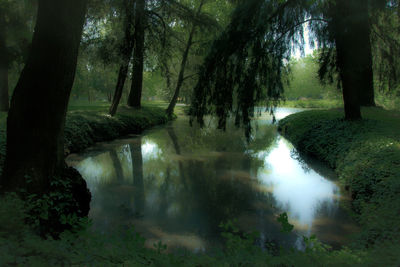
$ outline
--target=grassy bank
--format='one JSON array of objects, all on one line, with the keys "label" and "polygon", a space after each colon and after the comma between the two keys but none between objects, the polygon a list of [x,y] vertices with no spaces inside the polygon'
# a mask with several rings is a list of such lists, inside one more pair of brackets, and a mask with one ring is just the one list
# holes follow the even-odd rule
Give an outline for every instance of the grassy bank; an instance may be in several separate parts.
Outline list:
[{"label": "grassy bank", "polygon": [[338,108],[343,106],[343,102],[339,99],[302,99],[300,100],[288,100],[281,102],[280,106],[284,107],[301,108],[323,108],[327,109],[334,108]]},{"label": "grassy bank", "polygon": [[65,148],[67,153],[80,151],[92,145],[96,142],[107,141],[129,134],[141,133],[145,129],[168,121],[164,108],[157,105],[146,104],[139,110],[134,109],[124,106],[119,107],[118,112],[114,117],[108,116],[108,105],[83,106],[70,106],[67,116],[65,131]]},{"label": "grassy bank", "polygon": [[301,151],[316,157],[324,161],[338,173],[341,182],[350,193],[352,198],[351,207],[355,216],[362,227],[362,231],[355,243],[362,247],[374,247],[389,243],[394,243],[400,241],[400,112],[386,110],[379,108],[366,108],[362,110],[363,120],[358,122],[348,122],[343,120],[343,113],[340,109],[323,111],[319,110],[308,111],[292,115],[279,122],[279,131],[287,138]]},{"label": "grassy bank", "polygon": [[[125,106],[120,106],[116,115],[112,117],[108,115],[109,103],[83,103],[70,105],[67,114],[65,129],[65,150],[66,154],[82,151],[97,142],[112,140],[125,135],[141,133],[144,129],[167,122],[168,118],[165,114],[165,104],[161,103],[153,103],[149,102],[144,104],[140,110],[133,109]],[[6,113],[1,111],[0,116],[0,175],[5,155],[6,131]]]}]

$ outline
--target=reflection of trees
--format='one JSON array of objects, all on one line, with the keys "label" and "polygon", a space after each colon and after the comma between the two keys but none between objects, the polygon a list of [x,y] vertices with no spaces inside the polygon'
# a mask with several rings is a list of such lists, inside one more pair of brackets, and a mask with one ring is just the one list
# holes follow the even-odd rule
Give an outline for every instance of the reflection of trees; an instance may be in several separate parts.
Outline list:
[{"label": "reflection of trees", "polygon": [[[182,191],[176,192],[172,198],[177,202],[184,203],[180,211],[173,220],[181,226],[180,231],[190,231],[201,230],[200,234],[210,237],[219,237],[219,223],[225,221],[243,216],[257,216],[257,210],[256,203],[270,203],[263,206],[262,219],[254,228],[263,229],[267,224],[269,228],[278,226],[263,219],[268,218],[274,220],[273,199],[271,193],[261,192],[256,188],[257,181],[248,174],[255,173],[262,166],[263,161],[244,153],[248,146],[245,139],[235,134],[231,135],[215,129],[205,129],[203,134],[194,133],[195,140],[190,140],[194,135],[183,132],[182,137],[176,134],[173,127],[169,127],[167,130],[176,154],[180,155],[182,150],[192,152],[190,144],[196,143],[203,150],[210,151],[217,150],[225,153],[214,157],[209,156],[205,159],[179,160],[178,165],[180,180],[186,183]],[[274,142],[275,131],[260,131],[256,136],[265,140],[261,145],[264,149]],[[181,140],[183,144],[183,150],[180,145]],[[275,232],[280,232],[276,227]]]},{"label": "reflection of trees", "polygon": [[[257,146],[253,143],[247,144],[242,131],[226,132],[215,129],[194,129],[179,120],[170,127],[166,127],[145,136],[144,143],[154,144],[161,153],[150,156],[142,150],[142,142],[141,137],[130,140],[128,153],[121,153],[124,158],[120,159],[115,151],[111,152],[108,161],[112,162],[117,175],[127,169],[128,163],[132,165],[133,182],[125,182],[131,179],[125,179],[116,183],[110,181],[99,188],[96,196],[100,210],[99,220],[111,220],[117,224],[121,224],[121,220],[131,221],[132,216],[140,216],[145,214],[144,222],[156,222],[165,232],[180,233],[196,233],[208,239],[219,237],[219,223],[231,219],[238,218],[248,229],[259,230],[266,233],[275,233],[279,236],[279,226],[275,222],[276,211],[271,206],[275,204],[271,193],[259,190],[261,184],[256,178],[257,172],[265,162],[255,156],[255,152],[268,150],[274,143],[275,130],[255,130],[253,142],[257,142]],[[122,202],[126,205],[125,209],[118,208]],[[244,153],[250,149],[254,153]],[[266,237],[270,239],[277,237]]]},{"label": "reflection of trees", "polygon": [[129,146],[131,154],[132,170],[133,180],[133,184],[136,189],[134,193],[134,203],[135,215],[139,216],[143,215],[144,209],[144,193],[143,170],[143,161],[141,145],[141,137],[139,137],[137,141],[130,143]]},{"label": "reflection of trees", "polygon": [[122,166],[115,149],[112,149],[108,152],[110,153],[110,157],[112,161],[112,165],[113,165],[115,170],[116,176],[117,181],[122,182],[123,180],[123,171]]}]

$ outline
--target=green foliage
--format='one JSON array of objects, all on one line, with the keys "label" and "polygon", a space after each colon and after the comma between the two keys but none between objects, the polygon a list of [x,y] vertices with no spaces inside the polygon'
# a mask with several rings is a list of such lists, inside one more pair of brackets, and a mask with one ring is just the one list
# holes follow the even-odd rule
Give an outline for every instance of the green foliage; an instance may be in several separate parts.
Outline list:
[{"label": "green foliage", "polygon": [[[24,190],[20,190],[19,194],[20,194],[26,203],[24,209],[26,212],[27,216],[25,220],[32,230],[42,236],[49,234],[56,238],[63,229],[70,229],[74,231],[78,230],[82,225],[82,220],[75,211],[79,212],[79,207],[73,195],[73,187],[70,180],[65,178],[54,177],[50,183],[50,187],[48,193],[39,195],[35,194],[29,194]],[[30,181],[30,177],[26,177],[29,186]]]},{"label": "green foliage", "polygon": [[243,124],[248,134],[250,130],[250,118],[254,116],[254,106],[261,102],[266,102],[267,106],[275,105],[282,96],[283,89],[282,74],[287,71],[287,66],[283,63],[290,60],[291,41],[298,43],[302,41],[302,27],[298,27],[306,15],[305,11],[302,7],[306,1],[268,1],[252,0],[250,1],[241,1],[232,14],[232,19],[226,30],[215,40],[206,58],[197,84],[195,88],[191,113],[199,122],[203,124],[203,117],[210,113],[216,114],[220,120],[219,127],[224,129],[228,117],[233,113],[237,124]]},{"label": "green foliage", "polygon": [[285,98],[289,100],[312,99],[338,99],[340,95],[340,91],[334,86],[330,85],[322,85],[318,77],[318,72],[319,66],[318,59],[314,55],[309,55],[299,59],[292,58],[290,62],[289,61],[291,71],[288,78],[290,82],[284,86],[284,92]]},{"label": "green foliage", "polygon": [[294,226],[288,222],[288,216],[286,212],[280,214],[277,220],[281,225],[282,229],[281,228],[281,232],[285,233],[289,233],[293,230]]},{"label": "green foliage", "polygon": [[285,101],[280,103],[280,106],[286,107],[305,108],[323,108],[327,109],[332,108],[336,108],[343,107],[343,101],[339,100],[340,99],[335,100],[325,99],[299,99],[301,100],[296,100],[292,101],[288,100]]},{"label": "green foliage", "polygon": [[363,246],[372,246],[376,243],[399,240],[400,236],[400,217],[397,213],[400,209],[400,200],[398,196],[400,192],[400,121],[398,112],[391,112],[376,108],[365,108],[362,115],[368,119],[356,122],[349,122],[342,119],[343,114],[340,110],[320,111],[308,111],[289,116],[279,122],[279,129],[299,150],[312,155],[328,163],[331,167],[336,169],[341,182],[350,192],[352,200],[351,205],[356,217],[363,227],[357,243]]},{"label": "green foliage", "polygon": [[[106,112],[108,107],[96,106],[88,107],[82,106],[69,112],[67,116],[65,131],[65,147],[70,152],[75,152],[80,151],[92,145],[96,142],[111,140],[121,136],[133,133],[139,133],[148,127],[167,122],[168,118],[166,117],[164,109],[156,106],[145,106],[138,110],[130,109],[126,107],[120,107],[119,111],[115,117],[111,117]],[[88,109],[92,109],[92,111],[88,111]]]}]

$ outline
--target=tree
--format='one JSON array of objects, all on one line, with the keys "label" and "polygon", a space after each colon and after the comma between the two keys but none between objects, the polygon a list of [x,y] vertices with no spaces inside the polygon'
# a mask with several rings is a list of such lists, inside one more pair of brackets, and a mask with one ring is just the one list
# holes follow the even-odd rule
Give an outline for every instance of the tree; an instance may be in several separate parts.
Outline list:
[{"label": "tree", "polygon": [[[328,20],[327,27],[328,39],[320,38],[326,40],[334,44],[336,54],[334,58],[343,91],[343,96],[345,112],[345,118],[349,120],[354,120],[361,119],[360,105],[371,106],[375,105],[374,100],[374,94],[372,64],[372,58],[370,38],[370,29],[368,7],[365,1],[357,0],[352,1],[336,0],[337,1],[328,3],[327,14],[324,14]],[[324,74],[324,66],[329,63],[323,62],[321,72],[320,70],[321,78]],[[323,60],[328,60],[332,58],[323,56]],[[324,49],[332,50],[333,46],[329,46]]]},{"label": "tree", "polygon": [[8,111],[9,107],[9,70],[13,63],[17,61],[21,62],[24,60],[24,56],[28,47],[28,40],[31,34],[30,25],[34,19],[35,4],[30,1],[19,1],[12,0],[8,1],[4,1],[0,2],[0,111]]},{"label": "tree", "polygon": [[133,23],[134,13],[133,15],[135,1],[131,0],[124,0],[125,12],[126,12],[124,22],[124,38],[121,50],[122,57],[121,60],[122,60],[118,75],[118,78],[111,106],[109,112],[111,116],[114,116],[117,110],[122,94],[122,93],[128,72],[129,64],[131,58],[132,52],[134,46],[133,29]]},{"label": "tree", "polygon": [[398,33],[400,32],[400,5],[399,1],[392,1],[388,4],[377,8],[373,5],[373,10],[371,16],[372,22],[371,39],[372,41],[374,70],[375,78],[377,82],[378,88],[381,92],[392,94],[400,96],[400,92],[398,91],[400,79],[400,62],[398,56],[400,52],[400,37]]},{"label": "tree", "polygon": [[219,127],[224,128],[228,116],[233,113],[236,118],[237,124],[243,123],[249,132],[250,119],[254,114],[254,106],[262,102],[266,102],[267,107],[276,106],[283,93],[282,74],[288,71],[286,62],[290,59],[292,44],[304,45],[303,28],[304,23],[310,23],[312,34],[323,51],[320,58],[321,66],[319,73],[321,77],[331,76],[335,72],[339,73],[340,82],[343,89],[343,98],[345,105],[345,118],[351,120],[361,119],[360,105],[374,105],[374,95],[372,77],[372,62],[370,38],[370,25],[369,18],[370,4],[360,0],[348,1],[341,0],[315,1],[300,0],[302,1],[252,0],[240,2],[233,15],[230,24],[227,29],[215,42],[204,63],[202,73],[196,86],[192,105],[191,114],[201,123],[204,115],[211,112],[216,113],[220,120]]},{"label": "tree", "polygon": [[144,50],[146,20],[145,7],[146,7],[145,0],[136,0],[135,13],[134,40],[133,63],[132,81],[131,88],[128,99],[128,106],[139,108],[141,107],[141,99],[143,79]]},{"label": "tree", "polygon": [[[193,38],[196,30],[196,26],[195,22],[191,22],[194,24],[192,24],[188,39],[186,45],[185,49],[182,56],[182,60],[180,65],[180,69],[178,77],[174,94],[166,111],[167,115],[170,116],[172,115],[179,96],[180,89],[183,83],[186,64],[188,59],[190,49],[193,44]],[[195,16],[199,16],[200,13],[205,0],[201,0]]]},{"label": "tree", "polygon": [[[7,142],[5,166],[1,181],[2,191],[13,191],[19,188],[26,189],[29,193],[42,194],[49,190],[51,180],[56,176],[61,177],[67,173],[72,173],[66,167],[64,160],[64,125],[69,97],[75,73],[79,45],[81,38],[86,9],[86,0],[62,0],[58,1],[46,0],[39,0],[37,20],[31,48],[28,58],[12,97],[7,122]],[[81,195],[75,195],[75,199],[79,202],[82,215],[87,215],[89,208],[90,194],[82,177],[74,178],[75,188],[74,192]]]}]

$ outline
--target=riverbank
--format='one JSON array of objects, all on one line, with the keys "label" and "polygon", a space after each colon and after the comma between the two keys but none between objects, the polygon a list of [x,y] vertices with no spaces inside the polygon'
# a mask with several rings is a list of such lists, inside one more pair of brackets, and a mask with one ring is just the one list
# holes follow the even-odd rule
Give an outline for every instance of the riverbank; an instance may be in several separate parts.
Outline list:
[{"label": "riverbank", "polygon": [[344,102],[339,99],[302,99],[298,100],[289,100],[283,101],[280,103],[280,107],[301,108],[322,108],[326,109],[337,108],[343,107],[343,103]]},{"label": "riverbank", "polygon": [[[108,115],[109,103],[96,103],[89,105],[71,105],[68,110],[65,128],[65,154],[75,153],[83,150],[93,145],[97,142],[109,141],[130,134],[139,134],[144,130],[157,125],[165,123],[169,120],[165,113],[165,105],[148,103],[144,104],[140,110],[135,109],[124,106],[120,106],[116,115],[112,117]],[[0,175],[5,155],[6,135],[6,112],[0,113]]]},{"label": "riverbank", "polygon": [[355,217],[363,229],[354,244],[360,247],[378,247],[383,244],[399,242],[400,236],[400,112],[394,111],[389,111],[379,108],[363,108],[362,113],[364,120],[357,122],[348,122],[343,120],[344,114],[340,109],[330,110],[316,110],[303,112],[291,115],[280,121],[278,128],[282,135],[289,139],[298,150],[322,160],[337,172],[340,181],[352,196],[351,207]]}]

